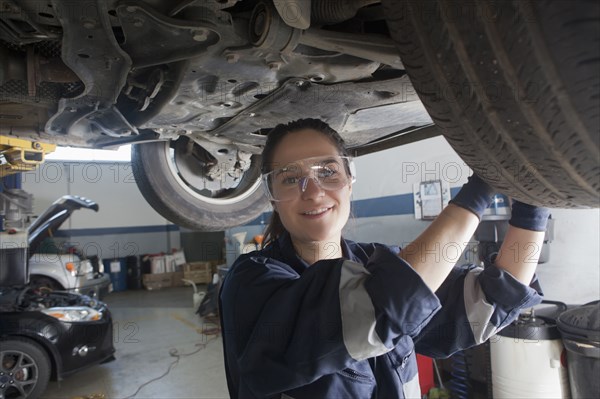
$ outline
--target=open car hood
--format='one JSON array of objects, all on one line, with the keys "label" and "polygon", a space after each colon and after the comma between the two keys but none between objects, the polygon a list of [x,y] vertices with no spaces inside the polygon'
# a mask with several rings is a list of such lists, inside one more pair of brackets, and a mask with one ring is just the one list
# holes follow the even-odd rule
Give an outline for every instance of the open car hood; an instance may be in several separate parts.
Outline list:
[{"label": "open car hood", "polygon": [[65,195],[57,200],[38,217],[28,228],[28,233],[29,255],[34,254],[45,239],[52,236],[71,215],[73,211],[83,208],[90,209],[98,211],[99,207],[96,203],[86,198],[72,195]]}]

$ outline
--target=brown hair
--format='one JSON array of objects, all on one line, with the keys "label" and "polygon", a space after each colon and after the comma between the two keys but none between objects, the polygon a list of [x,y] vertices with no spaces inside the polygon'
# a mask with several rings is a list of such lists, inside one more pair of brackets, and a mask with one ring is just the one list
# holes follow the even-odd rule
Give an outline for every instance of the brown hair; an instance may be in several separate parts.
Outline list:
[{"label": "brown hair", "polygon": [[[341,156],[349,156],[344,141],[337,131],[321,120],[308,118],[306,119],[301,119],[285,124],[279,124],[269,132],[265,146],[262,153],[261,173],[269,173],[272,169],[272,161],[276,148],[285,136],[291,133],[307,129],[313,130],[322,134],[331,140]],[[277,212],[273,211],[272,215],[264,233],[264,238],[262,246],[264,247],[286,232],[286,230]]]}]

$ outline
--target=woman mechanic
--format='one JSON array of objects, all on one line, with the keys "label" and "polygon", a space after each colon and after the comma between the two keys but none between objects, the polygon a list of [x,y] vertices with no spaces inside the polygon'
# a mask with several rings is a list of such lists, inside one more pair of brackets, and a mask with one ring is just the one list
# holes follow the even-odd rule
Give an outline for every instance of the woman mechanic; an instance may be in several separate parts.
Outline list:
[{"label": "woman mechanic", "polygon": [[484,269],[472,266],[454,267],[460,256],[449,257],[444,245],[464,246],[472,236],[484,211],[490,203],[495,191],[474,174],[451,202],[414,242],[402,249],[385,245],[355,243],[342,238],[342,229],[348,220],[354,170],[341,137],[323,121],[304,119],[275,127],[268,136],[262,159],[263,180],[274,209],[262,249],[239,257],[231,268],[223,284],[220,299],[226,371],[231,398],[420,398],[415,352],[435,358],[446,357],[457,351],[482,343],[517,317],[520,310],[541,302],[540,293],[530,287],[539,255],[524,248],[541,248],[549,210],[514,201],[508,232],[493,266]]}]

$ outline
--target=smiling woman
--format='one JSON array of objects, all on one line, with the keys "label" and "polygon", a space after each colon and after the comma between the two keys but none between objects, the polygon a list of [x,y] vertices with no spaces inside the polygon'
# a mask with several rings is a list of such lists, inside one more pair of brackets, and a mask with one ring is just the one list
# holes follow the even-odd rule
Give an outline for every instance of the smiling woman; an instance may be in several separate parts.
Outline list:
[{"label": "smiling woman", "polygon": [[[420,397],[415,353],[445,358],[454,352],[483,342],[512,321],[522,308],[538,303],[541,297],[530,285],[539,253],[527,260],[500,254],[495,264],[485,271],[473,265],[454,267],[465,244],[473,234],[483,213],[493,198],[494,190],[474,174],[450,203],[419,237],[404,249],[378,244],[355,243],[342,238],[342,230],[349,217],[350,201],[355,174],[352,162],[338,133],[321,120],[303,119],[275,127],[269,134],[262,156],[262,180],[274,210],[262,249],[240,256],[227,273],[220,296],[226,371],[231,398],[292,397]],[[548,210],[516,202],[507,239],[510,246],[540,245],[548,215]],[[449,245],[460,247],[455,257],[439,251]]]},{"label": "smiling woman", "polygon": [[[275,201],[273,205],[275,211],[279,216],[284,227],[294,238],[293,242],[297,251],[308,263],[314,263],[324,249],[314,243],[338,243],[341,237],[341,230],[348,220],[350,210],[351,176],[345,176],[344,169],[339,173],[344,173],[344,177],[340,183],[332,186],[319,183],[319,179],[311,176],[301,178],[297,184],[286,183],[287,187],[283,188],[275,180],[274,193],[283,196],[286,200]],[[318,148],[322,156],[329,157],[336,156],[337,150],[328,138],[315,131],[306,130],[287,135],[279,144],[284,148],[294,149],[287,152],[280,152],[273,160],[275,164],[285,164],[313,158],[305,155],[314,154],[314,148]],[[332,255],[341,256],[341,251],[334,251]]]},{"label": "smiling woman", "polygon": [[[306,119],[278,126],[270,132],[263,154],[262,172],[264,184],[273,202],[274,213],[265,233],[265,244],[276,239],[285,232],[297,231],[298,237],[295,244],[300,253],[308,257],[310,253],[315,256],[324,249],[319,249],[312,244],[317,241],[339,243],[342,228],[347,221],[350,209],[351,186],[355,179],[354,167],[340,136],[323,121],[312,119]],[[315,178],[314,173],[305,177],[306,165],[319,165],[318,160],[334,159],[337,163],[335,167],[339,185],[327,184],[324,178]],[[283,194],[281,187],[272,186],[283,177],[290,177],[290,173],[301,178],[300,184],[288,185]],[[327,252],[339,255],[339,250],[331,251],[332,245],[327,245]],[[315,259],[306,260],[312,264]],[[280,174],[284,169],[288,173]]]}]

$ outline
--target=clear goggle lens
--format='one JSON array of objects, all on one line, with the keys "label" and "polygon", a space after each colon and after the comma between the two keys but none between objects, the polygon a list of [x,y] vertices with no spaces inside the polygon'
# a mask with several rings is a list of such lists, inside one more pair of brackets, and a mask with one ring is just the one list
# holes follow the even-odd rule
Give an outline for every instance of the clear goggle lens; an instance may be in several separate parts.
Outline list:
[{"label": "clear goggle lens", "polygon": [[351,157],[339,156],[325,156],[323,157],[314,157],[296,161],[285,166],[262,175],[263,183],[266,193],[270,200],[275,201],[288,201],[296,198],[305,191],[311,178],[321,189],[328,191],[336,191],[351,183],[355,182],[355,167]]}]

